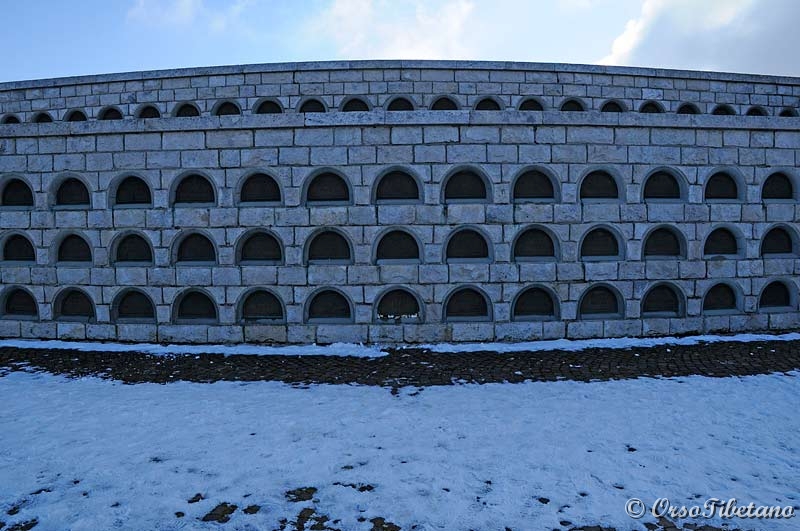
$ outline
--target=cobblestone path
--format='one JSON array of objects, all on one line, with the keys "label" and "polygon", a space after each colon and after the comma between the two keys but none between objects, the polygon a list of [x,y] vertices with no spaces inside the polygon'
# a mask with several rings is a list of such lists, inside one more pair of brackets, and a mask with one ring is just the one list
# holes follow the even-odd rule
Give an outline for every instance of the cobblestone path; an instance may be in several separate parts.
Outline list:
[{"label": "cobblestone path", "polygon": [[740,376],[800,370],[800,341],[761,341],[757,342],[720,342],[695,345],[663,345],[654,347],[619,349],[595,348],[575,352],[559,351],[500,353],[490,352],[438,353],[416,348],[391,349],[386,357],[374,358],[326,356],[234,355],[209,354],[168,356],[126,352],[83,352],[75,350],[57,350],[0,348],[0,375],[16,370],[43,371],[75,377],[94,375],[128,383],[190,381],[194,382],[235,381],[280,381],[293,384],[309,384],[313,383],[373,385],[389,387],[450,385],[460,383],[478,383],[569,380],[583,381],[699,375],[714,377]]}]

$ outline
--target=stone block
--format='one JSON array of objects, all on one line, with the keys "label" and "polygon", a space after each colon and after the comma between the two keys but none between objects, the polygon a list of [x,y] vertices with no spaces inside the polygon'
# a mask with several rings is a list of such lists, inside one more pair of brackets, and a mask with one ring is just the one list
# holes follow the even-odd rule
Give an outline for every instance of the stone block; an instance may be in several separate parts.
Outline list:
[{"label": "stone block", "polygon": [[85,325],[87,330],[85,332],[87,340],[108,341],[112,341],[117,339],[117,333],[116,326],[112,324],[100,324],[90,323]]},{"label": "stone block", "polygon": [[154,343],[158,341],[157,326],[153,324],[117,324],[117,340],[122,342],[145,343]]},{"label": "stone block", "polygon": [[57,325],[57,338],[64,340],[82,340],[86,339],[86,324],[74,322],[59,322]]},{"label": "stone block", "polygon": [[[552,282],[556,280],[557,276],[557,262],[527,262],[519,264],[519,282]],[[580,278],[583,279],[583,272],[581,267]],[[579,264],[564,264],[567,265],[581,265]]]},{"label": "stone block", "polygon": [[369,341],[374,343],[389,344],[403,342],[403,324],[384,324],[382,325],[369,325]]},{"label": "stone block", "polygon": [[609,320],[603,321],[603,335],[606,337],[636,337],[642,335],[642,321],[638,319],[627,319],[625,320]]},{"label": "stone block", "polygon": [[208,286],[212,284],[212,267],[181,266],[175,269],[177,284],[181,286]]},{"label": "stone block", "polygon": [[495,338],[499,341],[532,341],[540,339],[542,335],[543,322],[528,321],[526,322],[517,322],[499,323],[495,325]]},{"label": "stone block", "polygon": [[288,341],[287,325],[265,325],[259,324],[257,325],[248,325],[244,327],[244,341],[250,343],[284,343]]},{"label": "stone block", "polygon": [[21,322],[16,320],[0,320],[0,338],[17,338],[21,337]]},{"label": "stone block", "polygon": [[495,339],[494,332],[494,324],[490,322],[454,322],[449,325],[451,330],[452,338],[459,342],[470,341],[476,342],[483,341],[492,341]]},{"label": "stone block", "polygon": [[163,343],[194,343],[196,344],[208,342],[208,332],[209,326],[205,325],[166,324],[158,326],[158,342]]},{"label": "stone block", "polygon": [[454,263],[449,265],[449,274],[450,282],[455,283],[462,283],[485,282],[489,281],[489,263]]},{"label": "stone block", "polygon": [[289,266],[277,268],[278,274],[278,285],[307,285],[307,271],[305,267]]},{"label": "stone block", "polygon": [[235,325],[217,325],[208,327],[208,342],[214,344],[236,344],[244,341],[243,327]]},{"label": "stone block", "polygon": [[570,339],[581,339],[597,337],[602,337],[603,331],[603,321],[599,320],[594,321],[576,321],[567,323],[566,337]]},{"label": "stone block", "polygon": [[340,343],[358,343],[368,336],[368,326],[355,324],[318,324],[316,332],[316,341],[321,344]]}]

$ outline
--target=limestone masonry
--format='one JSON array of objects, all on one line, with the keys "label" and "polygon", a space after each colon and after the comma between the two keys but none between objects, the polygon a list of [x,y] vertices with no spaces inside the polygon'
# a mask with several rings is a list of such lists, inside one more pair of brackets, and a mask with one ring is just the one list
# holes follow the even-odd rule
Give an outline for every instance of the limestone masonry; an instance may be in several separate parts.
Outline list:
[{"label": "limestone masonry", "polygon": [[714,331],[780,330],[798,327],[800,103],[800,78],[575,65],[441,61],[361,61],[233,66],[0,83],[0,337],[84,339],[160,342],[406,342],[520,340],[681,334]]}]

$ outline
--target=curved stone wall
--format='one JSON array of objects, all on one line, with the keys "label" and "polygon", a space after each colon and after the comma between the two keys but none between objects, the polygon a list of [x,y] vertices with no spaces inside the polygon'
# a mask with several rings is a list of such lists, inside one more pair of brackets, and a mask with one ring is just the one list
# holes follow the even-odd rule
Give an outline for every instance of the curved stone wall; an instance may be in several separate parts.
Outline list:
[{"label": "curved stone wall", "polygon": [[[800,85],[794,78],[566,65],[390,61],[241,66],[111,75],[0,84],[0,154],[1,336],[187,342],[464,341],[672,334],[793,328],[798,324],[798,248],[800,121],[796,116]],[[700,114],[684,114],[689,104]]]}]

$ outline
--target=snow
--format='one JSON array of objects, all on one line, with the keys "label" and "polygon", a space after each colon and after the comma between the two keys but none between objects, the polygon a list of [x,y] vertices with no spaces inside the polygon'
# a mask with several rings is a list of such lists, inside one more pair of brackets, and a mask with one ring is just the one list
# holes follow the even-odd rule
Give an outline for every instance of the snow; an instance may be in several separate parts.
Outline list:
[{"label": "snow", "polygon": [[635,338],[630,337],[599,339],[571,340],[565,339],[510,343],[441,343],[421,345],[418,347],[441,353],[452,352],[466,352],[487,351],[505,353],[528,351],[534,352],[552,350],[577,351],[592,348],[644,348],[663,345],[694,345],[704,342],[743,342],[766,341],[783,341],[800,340],[800,333],[787,333],[781,335],[759,334],[713,335],[703,335],[676,337]]},{"label": "snow", "polygon": [[[38,517],[37,531],[212,529],[242,530],[275,529],[280,518],[293,519],[313,502],[289,503],[283,494],[293,488],[316,487],[316,512],[342,521],[332,526],[344,530],[370,530],[372,517],[382,517],[407,529],[417,523],[419,530],[565,529],[562,519],[577,525],[604,524],[628,531],[654,519],[632,520],[624,512],[625,501],[636,496],[648,504],[665,495],[678,505],[693,497],[737,498],[741,504],[798,505],[800,478],[800,416],[795,414],[800,394],[800,373],[724,378],[691,377],[582,383],[570,381],[404,388],[395,396],[386,388],[345,385],[292,386],[276,382],[139,384],[133,386],[95,378],[69,379],[51,374],[16,372],[0,378],[0,512],[7,525]],[[791,520],[727,521],[734,528],[769,530],[797,530],[797,516]],[[228,524],[202,523],[198,519],[223,500],[239,507]],[[262,507],[257,515],[243,515],[242,508],[253,503]],[[336,483],[375,486],[365,493]],[[191,505],[186,501],[198,492],[207,499]],[[18,515],[5,515],[13,505],[20,505]],[[720,519],[699,522],[720,525]],[[52,491],[31,494],[44,487]]]},{"label": "snow", "polygon": [[[293,356],[312,355],[366,357],[381,357],[387,355],[386,345],[368,345],[349,343],[271,346],[245,344],[229,345],[173,345],[47,340],[26,340],[6,339],[0,341],[0,348],[5,347],[43,349],[60,349],[107,352],[142,352],[155,355],[208,354],[239,355],[276,355]],[[683,337],[633,338],[628,337],[604,339],[572,340],[567,339],[512,343],[443,343],[416,345],[405,345],[414,348],[428,349],[434,352],[467,352],[484,351],[507,353],[526,351],[537,352],[551,350],[576,351],[591,348],[642,348],[663,345],[693,345],[703,342],[715,342],[726,341],[739,342],[800,340],[800,333],[789,333],[781,335],[755,334],[721,335],[704,335]]]},{"label": "snow", "polygon": [[388,354],[379,347],[350,343],[335,343],[327,345],[294,345],[272,346],[245,344],[223,345],[169,345],[138,343],[90,342],[50,340],[7,340],[0,340],[0,348],[5,347],[41,349],[61,349],[104,352],[139,352],[156,355],[213,354],[234,355],[278,355],[289,356],[312,355],[364,357],[380,357]]}]

